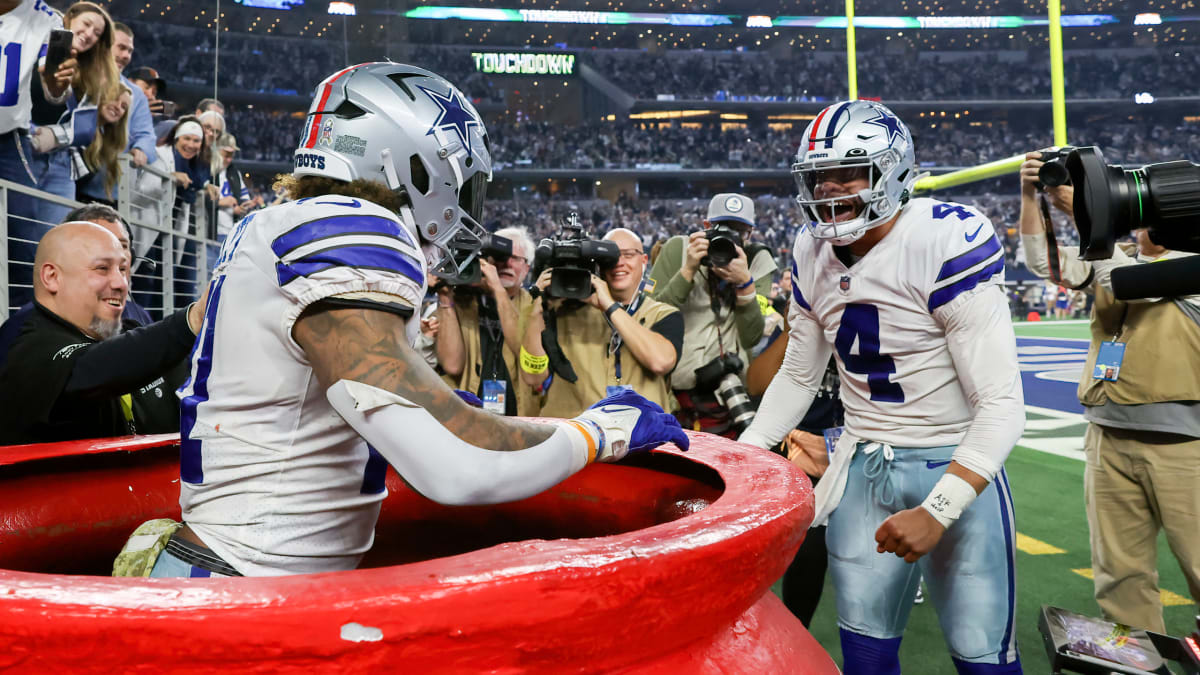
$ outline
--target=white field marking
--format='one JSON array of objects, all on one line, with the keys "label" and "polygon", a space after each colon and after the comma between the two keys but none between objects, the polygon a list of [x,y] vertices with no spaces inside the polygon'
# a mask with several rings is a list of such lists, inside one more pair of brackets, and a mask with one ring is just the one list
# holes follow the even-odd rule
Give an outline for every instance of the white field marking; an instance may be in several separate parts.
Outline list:
[{"label": "white field marking", "polygon": [[[1081,461],[1085,460],[1082,435],[1033,438],[1023,437],[1018,441],[1018,445],[1045,453]],[[1082,415],[1077,413],[1069,413],[1037,406],[1025,405],[1026,411],[1050,419],[1036,420],[1026,420],[1026,430],[1043,431],[1074,426],[1086,423]]]},{"label": "white field marking", "polygon": [[1076,367],[1051,370],[1037,372],[1034,376],[1038,379],[1076,384],[1079,382],[1083,372],[1083,364],[1076,364]]},{"label": "white field marking", "polygon": [[1017,349],[1019,354],[1027,357],[1032,355],[1053,354],[1076,353],[1080,352],[1087,353],[1087,347],[1054,346],[1040,345],[1018,345]]}]

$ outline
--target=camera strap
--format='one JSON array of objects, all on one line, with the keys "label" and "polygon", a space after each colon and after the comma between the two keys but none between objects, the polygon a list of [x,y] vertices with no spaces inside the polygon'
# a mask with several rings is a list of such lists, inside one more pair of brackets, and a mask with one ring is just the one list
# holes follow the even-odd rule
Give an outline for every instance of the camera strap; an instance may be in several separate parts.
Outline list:
[{"label": "camera strap", "polygon": [[[621,348],[623,340],[620,334],[612,324],[611,320],[607,318],[612,334],[610,340],[609,353],[614,359],[615,376],[618,385],[620,385],[622,378],[621,353]],[[632,317],[639,307],[644,297],[644,293],[640,290],[633,301],[628,307],[622,306],[625,312]]]},{"label": "camera strap", "polygon": [[1039,197],[1042,224],[1046,239],[1048,252],[1048,262],[1051,280],[1060,285],[1066,286],[1074,290],[1082,290],[1091,285],[1095,275],[1094,267],[1089,269],[1088,275],[1084,281],[1078,285],[1066,284],[1062,278],[1061,267],[1057,242],[1047,199],[1043,191]]},{"label": "camera strap", "polygon": [[1041,218],[1047,244],[1050,279],[1058,284],[1062,285],[1059,252],[1053,224],[1050,214],[1048,201],[1044,192],[1039,195]]}]

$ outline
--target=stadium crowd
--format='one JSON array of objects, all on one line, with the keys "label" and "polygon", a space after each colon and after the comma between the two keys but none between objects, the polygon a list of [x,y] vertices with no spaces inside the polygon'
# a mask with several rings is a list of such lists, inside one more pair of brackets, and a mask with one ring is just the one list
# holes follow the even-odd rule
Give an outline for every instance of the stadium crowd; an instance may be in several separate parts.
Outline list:
[{"label": "stadium crowd", "polygon": [[[588,53],[592,63],[615,84],[639,99],[671,98],[678,100],[776,100],[781,101],[838,100],[844,88],[845,59],[842,53],[807,54],[780,58],[766,53],[708,52],[674,52],[666,54],[596,51]],[[858,86],[860,95],[906,101],[1047,98],[1050,87],[1050,68],[1046,58],[1008,51],[945,54],[927,53],[921,58],[897,58],[899,53],[859,52]],[[1090,51],[1071,52],[1063,65],[1066,96],[1072,99],[1128,99],[1138,92],[1168,89],[1175,95],[1197,95],[1200,87],[1187,77],[1200,65],[1200,49],[1157,49],[1140,48],[1118,54]],[[869,67],[873,63],[887,60],[888,68]]]}]

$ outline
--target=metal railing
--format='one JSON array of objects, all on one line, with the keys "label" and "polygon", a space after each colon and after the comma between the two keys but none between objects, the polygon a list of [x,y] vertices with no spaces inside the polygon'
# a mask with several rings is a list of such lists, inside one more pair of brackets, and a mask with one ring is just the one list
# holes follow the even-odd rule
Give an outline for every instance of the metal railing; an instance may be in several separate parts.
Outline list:
[{"label": "metal railing", "polygon": [[[118,212],[128,227],[131,239],[132,265],[131,296],[158,319],[191,302],[211,277],[210,262],[215,259],[219,243],[210,237],[209,218],[212,210],[207,196],[202,190],[191,205],[177,199],[176,183],[171,175],[149,165],[137,168],[131,164],[129,154],[119,156],[124,170],[118,184]],[[86,204],[0,179],[0,240],[7,242],[7,249],[0,259],[0,312],[4,317],[33,299],[32,279],[36,246],[45,233],[59,222],[51,222],[46,213],[59,215]]]}]

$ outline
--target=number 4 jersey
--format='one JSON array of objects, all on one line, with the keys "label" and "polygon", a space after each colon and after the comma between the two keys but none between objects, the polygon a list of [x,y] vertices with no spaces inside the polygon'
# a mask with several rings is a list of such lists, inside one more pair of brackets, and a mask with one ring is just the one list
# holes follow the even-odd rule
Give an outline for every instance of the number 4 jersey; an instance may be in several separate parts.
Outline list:
[{"label": "number 4 jersey", "polygon": [[[830,345],[837,354],[847,430],[857,437],[901,447],[930,447],[959,444],[972,423],[975,404],[969,398],[988,378],[974,359],[956,364],[947,336],[947,323],[960,307],[983,293],[996,294],[985,299],[994,306],[984,316],[1009,324],[1007,305],[1003,302],[1004,252],[989,220],[970,207],[928,199],[913,199],[902,211],[892,230],[863,257],[847,267],[836,254],[833,246],[801,232],[794,246],[791,336],[811,342],[812,358],[827,358]],[[1010,390],[1016,371],[1015,347],[1009,339],[1008,354],[996,354],[986,366],[998,369],[997,388]],[[986,320],[966,331],[989,331]],[[955,339],[967,337],[960,331]]]}]

